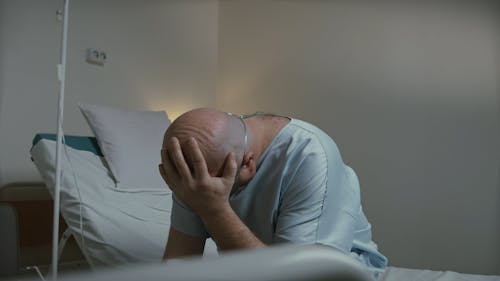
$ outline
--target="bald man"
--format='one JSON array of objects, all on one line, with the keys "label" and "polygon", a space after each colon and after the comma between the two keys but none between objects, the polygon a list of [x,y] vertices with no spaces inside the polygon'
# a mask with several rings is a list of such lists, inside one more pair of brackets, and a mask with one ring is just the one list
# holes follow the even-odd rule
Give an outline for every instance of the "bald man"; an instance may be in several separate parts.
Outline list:
[{"label": "bald man", "polygon": [[169,236],[165,252],[165,258],[202,254],[206,239],[211,236],[220,250],[245,249],[254,249],[277,243],[318,244],[327,245],[351,255],[375,273],[384,271],[388,260],[377,250],[377,246],[371,239],[371,227],[361,208],[359,185],[355,172],[343,163],[336,145],[330,137],[313,125],[296,119],[269,114],[254,114],[246,116],[238,116],[210,109],[203,108],[190,111],[182,115],[171,124],[165,134],[162,152],[162,162],[159,167],[161,175],[174,193]]}]

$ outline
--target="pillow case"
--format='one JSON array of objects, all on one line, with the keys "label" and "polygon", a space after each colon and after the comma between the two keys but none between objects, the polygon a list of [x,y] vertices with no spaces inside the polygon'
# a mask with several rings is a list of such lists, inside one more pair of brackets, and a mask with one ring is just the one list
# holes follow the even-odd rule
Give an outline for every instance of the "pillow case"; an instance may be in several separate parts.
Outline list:
[{"label": "pillow case", "polygon": [[117,188],[124,189],[164,189],[168,187],[161,177],[158,170],[158,165],[161,159],[160,152],[164,133],[171,122],[164,111],[137,111],[120,109],[106,106],[78,103],[79,107],[95,136],[113,175]]}]

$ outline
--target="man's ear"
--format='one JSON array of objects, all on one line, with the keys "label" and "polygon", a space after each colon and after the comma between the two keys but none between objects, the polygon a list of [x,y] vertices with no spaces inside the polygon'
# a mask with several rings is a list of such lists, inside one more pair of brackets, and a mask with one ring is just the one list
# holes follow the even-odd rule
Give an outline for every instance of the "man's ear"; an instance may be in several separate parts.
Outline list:
[{"label": "man's ear", "polygon": [[254,176],[256,172],[256,163],[255,154],[251,151],[247,151],[243,157],[243,158],[239,171],[238,177],[241,184],[245,184],[249,182]]}]

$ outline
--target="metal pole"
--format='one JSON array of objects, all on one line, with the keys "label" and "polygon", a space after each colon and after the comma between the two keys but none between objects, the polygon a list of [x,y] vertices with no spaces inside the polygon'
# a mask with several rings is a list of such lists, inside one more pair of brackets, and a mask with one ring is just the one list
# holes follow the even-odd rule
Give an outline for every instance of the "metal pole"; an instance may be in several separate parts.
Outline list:
[{"label": "metal pole", "polygon": [[68,15],[69,7],[69,0],[64,0],[63,26],[62,30],[61,51],[61,61],[57,68],[57,72],[60,83],[59,100],[57,123],[57,132],[56,155],[56,178],[54,191],[53,224],[52,249],[52,265],[51,269],[52,275],[52,280],[57,280],[58,266],[58,245],[59,223],[60,198],[61,172],[61,155],[63,132],[62,130],[65,88],[66,60],[67,50]]}]

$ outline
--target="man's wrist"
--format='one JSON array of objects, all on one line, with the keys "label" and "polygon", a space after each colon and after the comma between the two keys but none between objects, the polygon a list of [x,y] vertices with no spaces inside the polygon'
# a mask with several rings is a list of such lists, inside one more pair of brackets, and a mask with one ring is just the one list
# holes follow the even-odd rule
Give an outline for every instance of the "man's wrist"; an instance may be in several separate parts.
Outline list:
[{"label": "man's wrist", "polygon": [[202,220],[207,226],[212,224],[226,220],[231,217],[235,215],[236,215],[229,203],[225,204],[211,210],[208,210],[204,212],[200,212],[199,216]]},{"label": "man's wrist", "polygon": [[218,211],[209,215],[207,214],[201,218],[204,223],[206,228],[221,250],[242,249],[258,248],[266,246],[261,242],[243,222],[229,204],[226,205]]}]

